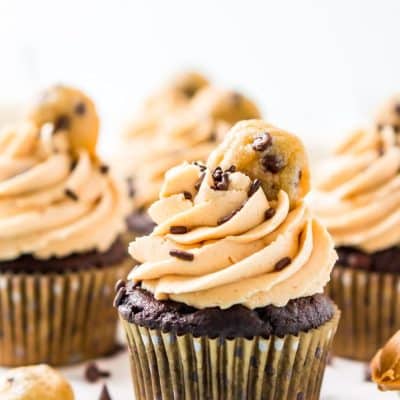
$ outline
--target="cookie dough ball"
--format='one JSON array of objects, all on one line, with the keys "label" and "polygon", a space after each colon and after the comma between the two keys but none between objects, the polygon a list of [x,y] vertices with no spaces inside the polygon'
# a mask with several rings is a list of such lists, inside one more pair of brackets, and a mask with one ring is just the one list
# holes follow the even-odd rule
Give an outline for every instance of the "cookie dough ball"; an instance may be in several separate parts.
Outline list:
[{"label": "cookie dough ball", "polygon": [[93,156],[95,156],[99,130],[99,118],[94,104],[89,97],[79,90],[74,88],[60,85],[56,85],[43,92],[35,103],[29,109],[28,116],[39,128],[48,123],[52,124],[54,132],[63,131],[67,132],[71,147],[74,152],[78,152],[81,149],[85,149]]},{"label": "cookie dough ball", "polygon": [[400,133],[400,94],[397,94],[385,102],[378,110],[375,120],[376,127],[380,131],[386,126],[392,126],[396,133]]},{"label": "cookie dough ball", "polygon": [[253,179],[259,179],[269,200],[276,199],[280,190],[284,190],[289,196],[292,209],[301,202],[310,189],[310,175],[306,151],[301,141],[295,136],[271,125],[261,120],[249,120],[237,123],[229,132],[222,143],[210,156],[208,160],[208,168],[215,169],[218,165],[224,170],[233,166],[238,170],[244,172]]},{"label": "cookie dough ball", "polygon": [[7,372],[0,380],[0,400],[74,400],[74,395],[71,387],[67,381],[58,372],[46,365],[38,365],[13,369]]}]

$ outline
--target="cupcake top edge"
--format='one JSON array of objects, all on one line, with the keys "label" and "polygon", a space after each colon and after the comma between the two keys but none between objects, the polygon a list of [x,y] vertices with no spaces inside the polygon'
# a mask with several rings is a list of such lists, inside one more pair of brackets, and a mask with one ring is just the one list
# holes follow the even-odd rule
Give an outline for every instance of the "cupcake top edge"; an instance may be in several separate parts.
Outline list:
[{"label": "cupcake top edge", "polygon": [[237,123],[210,156],[206,165],[201,163],[185,163],[168,171],[160,193],[160,199],[150,207],[149,213],[157,225],[151,235],[137,239],[129,245],[130,255],[140,263],[128,277],[155,295],[156,299],[169,299],[201,309],[212,307],[228,308],[238,303],[252,309],[270,305],[283,306],[293,299],[321,293],[329,278],[336,256],[331,239],[324,227],[312,216],[303,200],[309,189],[309,170],[305,149],[298,138],[260,120],[250,120]]},{"label": "cupcake top edge", "polygon": [[27,253],[39,259],[45,259],[96,250],[101,252],[106,251],[124,230],[124,221],[128,208],[125,187],[96,155],[96,147],[99,122],[93,102],[83,93],[76,89],[64,86],[54,86],[44,92],[28,111],[26,118],[17,125],[8,127],[0,133],[0,261],[13,260]]}]

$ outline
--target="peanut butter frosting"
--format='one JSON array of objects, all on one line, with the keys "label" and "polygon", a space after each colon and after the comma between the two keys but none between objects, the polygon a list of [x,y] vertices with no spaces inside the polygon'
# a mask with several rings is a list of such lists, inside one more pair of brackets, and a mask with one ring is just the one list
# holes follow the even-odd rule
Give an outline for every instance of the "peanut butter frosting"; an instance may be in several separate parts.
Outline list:
[{"label": "peanut butter frosting", "polygon": [[379,389],[385,391],[396,390],[400,390],[400,331],[398,331],[377,353],[371,361],[371,376],[374,382],[378,384]]},{"label": "peanut butter frosting", "polygon": [[[160,193],[160,199],[149,208],[149,215],[158,224],[151,235],[137,239],[130,244],[129,250],[132,257],[141,263],[131,272],[129,278],[154,294],[156,299],[170,299],[199,308],[218,307],[224,309],[236,304],[241,304],[253,309],[270,305],[284,306],[290,300],[322,292],[336,259],[333,242],[324,227],[311,214],[303,200],[308,188],[308,167],[304,148],[296,137],[259,120],[241,121],[229,132],[224,141],[209,157],[207,166],[197,163],[185,163],[168,171]],[[257,163],[261,165],[260,169],[254,167]]]},{"label": "peanut butter frosting", "polygon": [[398,245],[400,241],[400,151],[397,135],[391,126],[387,126],[380,131],[376,130],[360,130],[353,133],[341,144],[332,158],[321,168],[321,172],[316,184],[317,190],[311,197],[311,203],[315,211],[325,224],[332,235],[337,246],[354,246],[370,253]]},{"label": "peanut butter frosting", "polygon": [[236,122],[243,119],[258,118],[260,114],[256,106],[248,99],[236,92],[217,88],[213,86],[198,83],[191,97],[184,102],[165,101],[170,105],[160,108],[156,106],[157,112],[144,110],[141,120],[146,119],[147,123],[139,122],[142,128],[138,128],[138,124],[131,125],[116,153],[115,167],[127,178],[132,178],[135,194],[133,200],[134,208],[146,208],[157,199],[166,171],[184,161],[206,160],[208,156],[215,147],[216,143],[220,142],[231,126]]},{"label": "peanut butter frosting", "polygon": [[127,210],[127,202],[124,188],[110,172],[107,166],[101,164],[95,153],[98,130],[98,117],[92,102],[82,93],[72,88],[57,86],[46,91],[30,111],[24,122],[0,133],[0,260],[10,260],[26,254],[45,259],[55,256],[60,257],[93,250],[106,251],[124,229],[124,220]]}]

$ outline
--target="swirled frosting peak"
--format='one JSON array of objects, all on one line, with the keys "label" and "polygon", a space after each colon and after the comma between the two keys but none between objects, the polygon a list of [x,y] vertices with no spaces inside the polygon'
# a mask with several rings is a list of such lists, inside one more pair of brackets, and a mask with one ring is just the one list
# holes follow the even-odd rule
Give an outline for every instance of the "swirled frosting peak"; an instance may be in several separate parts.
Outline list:
[{"label": "swirled frosting peak", "polygon": [[[150,207],[149,213],[157,225],[151,235],[139,238],[130,244],[130,254],[141,263],[130,273],[130,278],[154,294],[157,299],[170,299],[199,308],[215,307],[226,308],[236,304],[241,304],[253,309],[271,304],[281,306],[286,305],[289,300],[322,292],[329,278],[336,256],[331,238],[319,222],[313,218],[302,199],[298,197],[299,191],[285,191],[292,185],[299,185],[298,172],[294,164],[300,159],[305,160],[305,153],[297,158],[287,149],[297,138],[260,121],[252,120],[238,123],[228,134],[225,140],[209,158],[209,167],[199,163],[185,163],[168,171],[160,193],[160,199]],[[235,164],[211,167],[213,160],[219,159],[222,150],[228,157],[234,153],[239,169]],[[265,172],[260,172],[258,177],[249,175],[246,171],[246,159],[251,163],[258,161],[264,165]],[[265,185],[266,181],[273,180],[282,186],[268,193],[270,185]],[[255,156],[244,159],[238,157],[245,148]],[[279,160],[279,165],[266,163],[265,158]],[[299,167],[307,177],[307,165],[303,162]],[[296,179],[283,171],[286,167],[295,175]],[[280,151],[286,142],[285,151]]]},{"label": "swirled frosting peak", "polygon": [[397,144],[397,134],[391,127],[387,126],[381,131],[358,131],[349,136],[339,148],[334,156],[321,168],[321,172],[316,185],[318,190],[313,194],[311,201],[313,208],[326,225],[338,246],[355,246],[367,252],[374,252],[400,244],[400,148]]},{"label": "swirled frosting peak", "polygon": [[94,153],[93,142],[97,136],[97,115],[85,96],[80,96],[78,91],[62,87],[50,89],[48,97],[32,110],[29,117],[18,126],[8,128],[0,133],[0,260],[11,260],[27,253],[37,258],[61,257],[76,253],[94,250],[106,251],[124,229],[124,219],[127,210],[126,197],[124,190],[105,165],[101,165]]}]

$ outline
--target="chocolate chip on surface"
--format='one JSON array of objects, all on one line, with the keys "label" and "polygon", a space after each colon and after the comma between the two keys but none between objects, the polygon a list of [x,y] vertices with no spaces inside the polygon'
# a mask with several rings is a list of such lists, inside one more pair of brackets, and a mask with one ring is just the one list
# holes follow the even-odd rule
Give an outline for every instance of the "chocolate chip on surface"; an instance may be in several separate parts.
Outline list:
[{"label": "chocolate chip on surface", "polygon": [[265,220],[269,220],[270,219],[275,215],[276,211],[275,209],[271,207],[272,208],[267,209],[265,212],[264,216]]},{"label": "chocolate chip on surface", "polygon": [[170,229],[170,233],[173,234],[184,234],[188,232],[188,228],[185,226],[171,226]]},{"label": "chocolate chip on surface", "polygon": [[291,259],[290,257],[285,257],[283,258],[275,264],[274,270],[276,271],[280,271],[282,270],[290,264],[292,260]]},{"label": "chocolate chip on surface", "polygon": [[66,115],[61,115],[56,121],[54,127],[54,132],[56,132],[60,130],[65,130],[69,129],[70,125],[70,118]]},{"label": "chocolate chip on surface", "polygon": [[173,257],[187,261],[193,261],[194,259],[194,255],[191,253],[176,249],[172,249],[174,250],[170,250],[169,254]]},{"label": "chocolate chip on surface", "polygon": [[267,149],[268,147],[272,145],[272,138],[271,136],[267,131],[260,136],[256,137],[253,142],[252,147],[255,151],[263,151]]},{"label": "chocolate chip on surface", "polygon": [[110,168],[109,167],[108,165],[104,164],[103,163],[100,167],[100,171],[102,174],[106,174],[108,173]]},{"label": "chocolate chip on surface", "polygon": [[77,115],[84,115],[86,112],[86,107],[85,103],[81,102],[80,102],[78,103],[77,103],[74,110]]},{"label": "chocolate chip on surface", "polygon": [[66,188],[65,191],[65,195],[71,199],[75,201],[78,201],[79,199],[78,195],[75,192],[68,188]]},{"label": "chocolate chip on surface", "polygon": [[88,363],[85,369],[85,379],[90,383],[94,383],[101,379],[102,378],[107,378],[111,376],[111,374],[109,371],[101,370],[95,362]]},{"label": "chocolate chip on surface", "polygon": [[192,200],[193,197],[191,193],[187,191],[184,191],[183,194],[185,199],[188,200]]},{"label": "chocolate chip on surface", "polygon": [[267,154],[261,160],[261,164],[265,172],[270,172],[274,174],[279,173],[285,166],[285,162],[283,158],[279,155]]}]

